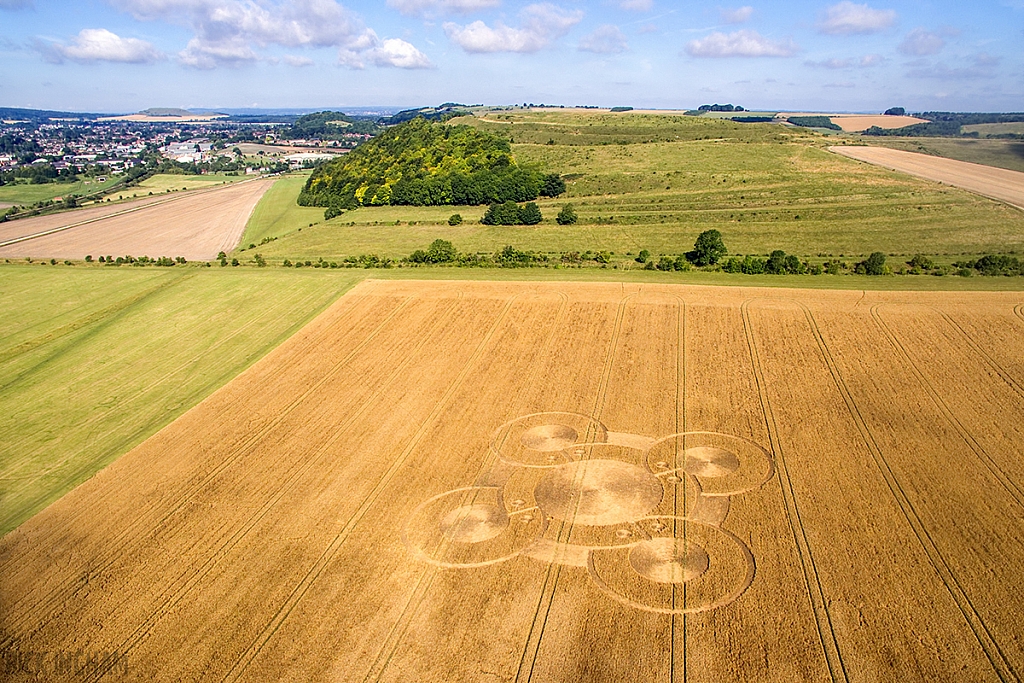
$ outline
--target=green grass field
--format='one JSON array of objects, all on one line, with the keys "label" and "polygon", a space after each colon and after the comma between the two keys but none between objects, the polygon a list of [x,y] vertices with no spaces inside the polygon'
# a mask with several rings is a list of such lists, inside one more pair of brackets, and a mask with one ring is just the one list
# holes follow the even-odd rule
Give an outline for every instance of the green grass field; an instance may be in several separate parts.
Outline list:
[{"label": "green grass field", "polygon": [[145,180],[135,187],[130,188],[130,192],[142,194],[150,192],[156,193],[165,193],[169,190],[174,191],[191,190],[212,187],[223,184],[237,182],[247,179],[244,175],[229,176],[222,174],[196,175],[158,174]]},{"label": "green grass field", "polygon": [[[680,254],[690,249],[697,234],[706,229],[719,229],[733,254],[766,254],[777,248],[805,257],[862,257],[875,250],[893,254],[951,256],[1024,250],[1024,214],[1006,205],[965,192],[845,159],[823,149],[828,142],[822,135],[765,124],[741,124],[704,117],[547,112],[494,112],[486,119],[456,119],[490,130],[510,132],[517,141],[513,148],[520,163],[566,174],[568,192],[557,200],[538,201],[546,220],[531,227],[490,227],[479,224],[486,207],[364,207],[324,223],[321,214],[288,201],[302,186],[297,179],[267,195],[242,244],[258,243],[266,234],[281,238],[259,250],[266,258],[329,260],[370,253],[399,259],[439,238],[451,240],[462,252],[493,252],[509,244],[520,249],[547,252],[602,250],[622,255],[646,249],[655,254]],[[558,226],[553,217],[567,201],[573,203],[581,220],[576,226]],[[462,215],[466,223],[451,228],[446,219],[454,212]]]},{"label": "green grass field", "polygon": [[364,271],[296,272],[283,269],[230,269],[190,267],[158,269],[0,265],[0,308],[5,314],[0,340],[0,534],[6,533],[206,397],[290,336],[365,275]]},{"label": "green grass field", "polygon": [[240,244],[244,247],[250,244],[259,244],[263,239],[279,237],[307,226],[311,223],[323,220],[324,209],[316,207],[301,207],[296,204],[296,198],[308,177],[308,172],[286,176],[277,181],[266,193],[258,204],[249,220]]},{"label": "green grass field", "polygon": [[992,135],[1011,134],[1016,134],[1020,135],[1024,134],[1024,122],[1012,122],[1010,123],[999,123],[979,124],[963,126],[962,129],[964,133],[971,133],[975,132],[984,137]]},{"label": "green grass field", "polygon": [[99,192],[113,185],[118,181],[118,177],[108,177],[106,181],[101,183],[94,179],[81,180],[69,183],[51,183],[36,185],[21,183],[0,186],[0,202],[12,205],[30,205],[38,202],[74,194],[79,196]]}]

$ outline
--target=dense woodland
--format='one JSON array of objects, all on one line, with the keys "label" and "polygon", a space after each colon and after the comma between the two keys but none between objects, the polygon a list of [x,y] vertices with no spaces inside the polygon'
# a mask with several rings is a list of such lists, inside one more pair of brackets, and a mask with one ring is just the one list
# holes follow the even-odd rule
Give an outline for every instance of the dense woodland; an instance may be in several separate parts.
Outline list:
[{"label": "dense woodland", "polygon": [[453,126],[418,118],[390,128],[349,154],[321,166],[312,174],[299,197],[299,204],[306,206],[323,206],[338,210],[374,205],[473,205],[529,201],[541,196],[558,196],[566,186],[557,174],[546,175],[536,170],[519,167],[512,154],[509,141],[503,137],[466,126]]}]

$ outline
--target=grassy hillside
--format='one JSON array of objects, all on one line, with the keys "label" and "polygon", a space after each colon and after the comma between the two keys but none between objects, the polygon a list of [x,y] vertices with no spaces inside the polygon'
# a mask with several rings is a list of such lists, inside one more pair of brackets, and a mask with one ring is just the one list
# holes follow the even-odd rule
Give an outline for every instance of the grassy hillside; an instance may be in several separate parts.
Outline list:
[{"label": "grassy hillside", "polygon": [[[539,226],[511,228],[479,225],[485,207],[366,207],[349,211],[330,221],[312,220],[292,204],[275,218],[279,230],[291,225],[293,230],[261,250],[265,257],[276,259],[336,259],[370,252],[399,259],[439,238],[451,240],[463,252],[493,252],[509,243],[520,249],[549,252],[603,250],[623,255],[646,249],[657,255],[687,252],[702,229],[720,229],[732,254],[766,254],[777,248],[806,257],[860,257],[877,250],[893,254],[923,253],[940,256],[1024,250],[1024,216],[1017,210],[966,192],[860,164],[825,151],[825,138],[812,133],[765,124],[741,124],[713,119],[665,115],[540,112],[498,112],[481,119],[456,119],[491,130],[504,129],[516,141],[512,150],[521,163],[546,167],[566,175],[567,193],[556,200],[539,200],[545,219]],[[573,203],[581,221],[574,226],[558,226],[553,217],[566,202]],[[453,213],[460,213],[466,222],[452,228],[446,220]]]},{"label": "grassy hillside", "polygon": [[273,269],[244,271],[218,268],[130,269],[5,265],[0,276],[0,307],[6,320],[0,336],[0,535],[11,529],[183,413],[287,338],[364,275],[360,272],[307,273]]}]

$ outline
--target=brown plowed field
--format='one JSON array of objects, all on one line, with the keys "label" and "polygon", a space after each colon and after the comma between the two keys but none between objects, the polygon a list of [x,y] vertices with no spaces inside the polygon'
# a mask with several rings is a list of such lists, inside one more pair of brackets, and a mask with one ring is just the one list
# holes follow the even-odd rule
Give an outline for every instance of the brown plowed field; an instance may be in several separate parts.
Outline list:
[{"label": "brown plowed field", "polygon": [[1011,170],[917,153],[879,147],[859,146],[837,146],[828,148],[834,152],[855,159],[930,180],[957,187],[985,196],[1003,201],[1024,210],[1024,173]]},{"label": "brown plowed field", "polygon": [[815,292],[679,286],[366,281],[264,360],[143,444],[0,541],[0,646],[9,680],[302,681],[1014,681],[1024,673],[1024,536],[1024,294]]},{"label": "brown plowed field", "polygon": [[80,259],[87,255],[140,256],[182,256],[190,260],[210,260],[221,251],[229,251],[236,246],[255,205],[274,181],[269,179],[261,179],[168,197],[155,197],[124,204],[91,208],[13,221],[0,225],[0,243],[50,231],[54,232],[0,247],[0,257],[23,257]]}]

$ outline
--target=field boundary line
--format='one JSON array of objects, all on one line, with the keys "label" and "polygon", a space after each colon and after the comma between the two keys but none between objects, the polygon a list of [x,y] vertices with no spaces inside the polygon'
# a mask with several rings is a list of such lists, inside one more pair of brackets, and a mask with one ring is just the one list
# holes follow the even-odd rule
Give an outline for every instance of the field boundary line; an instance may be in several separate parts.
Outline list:
[{"label": "field boundary line", "polygon": [[741,306],[741,314],[759,398],[771,446],[777,456],[783,497],[792,534],[798,550],[809,600],[813,611],[822,649],[831,678],[835,682],[845,682],[849,680],[837,641],[824,593],[804,526],[800,515],[795,493],[782,446],[774,413],[768,395],[767,384],[763,371],[750,317],[750,303],[756,299],[747,299]]},{"label": "field boundary line", "polygon": [[902,343],[881,317],[878,310],[883,304],[876,304],[869,309],[874,322],[901,356],[940,413],[959,435],[968,447],[998,481],[1018,506],[1024,508],[1024,490],[1005,473],[992,457],[959,420],[927,378]]},{"label": "field boundary line", "polygon": [[[528,683],[532,680],[539,651],[562,569],[562,564],[551,562],[547,567],[534,615],[514,681]],[[606,398],[607,387],[610,381],[626,307],[629,302],[636,294],[625,294],[618,305],[608,352],[591,415],[591,420],[599,420]],[[573,525],[562,520],[556,538],[556,543],[561,542],[564,534],[567,540],[571,535]],[[589,431],[585,441],[590,441]]]},{"label": "field boundary line", "polygon": [[[189,487],[172,503],[172,507],[161,516],[151,528],[158,528],[198,493],[221,475],[224,471],[261,441],[268,434],[279,426],[289,414],[333,377],[373,340],[415,297],[408,297],[399,305],[341,360],[310,387],[277,413],[273,419],[230,451],[221,462],[197,483]],[[90,570],[89,574],[94,576],[110,567],[128,550],[138,543],[138,535],[133,533],[143,523],[141,514],[136,516],[135,521],[120,532],[107,547],[106,557],[101,556],[99,566]],[[57,585],[52,591],[33,606],[21,612],[22,619],[11,627],[12,631],[22,630],[25,621],[30,619],[35,611],[51,608],[54,602],[63,602],[84,588],[80,576],[76,575]],[[52,618],[52,608],[48,616],[34,620],[37,630]],[[323,337],[340,322],[340,317],[317,335]],[[9,635],[0,642],[0,649],[9,646],[15,636]],[[126,537],[127,542],[120,546],[115,545]]]},{"label": "field boundary line", "polygon": [[481,357],[511,309],[517,297],[512,295],[507,301],[469,359],[424,420],[412,439],[399,455],[354,513],[293,590],[285,602],[259,635],[241,655],[222,680],[235,681],[239,678],[303,598],[310,587],[317,581],[342,545],[346,542],[352,531],[374,504],[404,465],[428,430],[445,409]]},{"label": "field boundary line", "polygon": [[1019,680],[1016,673],[987,627],[932,537],[888,462],[881,447],[860,410],[829,348],[811,311],[801,303],[794,301],[804,312],[821,354],[875,464],[904,516],[925,552],[933,568],[946,588],[1000,679],[1003,683]]},{"label": "field boundary line", "polygon": [[176,201],[195,197],[243,185],[265,179],[261,177],[235,183],[225,186],[219,186],[212,188],[199,188],[189,193],[157,200],[142,206],[128,208],[117,212],[84,220],[64,226],[60,226],[35,233],[21,236],[0,242],[0,248],[43,237],[102,221],[123,216],[146,209],[159,206]]},{"label": "field boundary line", "polygon": [[[440,571],[438,567],[430,565],[422,572],[403,610],[385,639],[384,644],[363,679],[365,683],[379,679],[387,669],[406,634],[412,621],[430,590],[434,580]],[[537,355],[539,362],[535,363],[524,384],[526,388],[536,386],[536,381],[557,335],[562,327],[564,317],[568,307],[568,297],[562,292],[558,292],[561,301],[550,331]],[[484,473],[490,468],[497,457],[489,446],[473,481],[477,482]],[[523,405],[518,394],[515,401],[516,405]],[[513,412],[518,415],[524,408],[520,407]]]},{"label": "field boundary line", "polygon": [[182,600],[194,586],[201,582],[220,560],[248,535],[251,530],[274,508],[300,478],[320,461],[323,457],[380,395],[393,385],[412,361],[415,354],[445,320],[439,315],[429,329],[414,346],[412,352],[406,354],[402,362],[383,379],[378,387],[331,434],[309,457],[301,459],[283,479],[281,484],[261,506],[236,529],[234,533],[217,548],[211,551],[203,564],[189,577],[187,572],[173,581],[171,588],[176,584],[181,584],[150,615],[119,647],[113,650],[116,654],[104,661],[94,676],[86,680],[100,679],[120,659],[131,653],[144,639],[165,614]]}]

